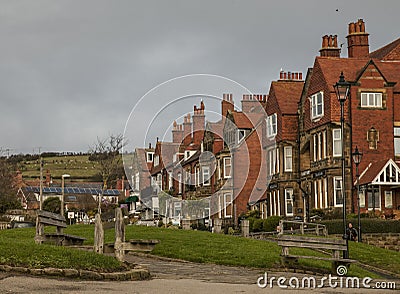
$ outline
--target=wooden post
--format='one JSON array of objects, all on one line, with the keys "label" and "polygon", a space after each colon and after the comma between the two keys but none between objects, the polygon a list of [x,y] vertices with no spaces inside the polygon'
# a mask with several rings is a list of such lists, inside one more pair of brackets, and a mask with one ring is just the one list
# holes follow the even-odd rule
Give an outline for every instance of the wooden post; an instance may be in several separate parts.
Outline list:
[{"label": "wooden post", "polygon": [[124,259],[124,252],[125,232],[125,228],[123,216],[121,208],[116,208],[115,213],[115,242],[114,246],[115,252],[115,256],[118,260],[123,261]]},{"label": "wooden post", "polygon": [[280,220],[279,222],[279,226],[278,235],[283,235],[284,230],[283,226],[284,226],[283,220]]},{"label": "wooden post", "polygon": [[95,217],[95,224],[94,243],[94,252],[101,254],[103,254],[104,246],[104,232],[102,223],[101,219],[100,214],[96,214]]},{"label": "wooden post", "polygon": [[241,224],[242,236],[247,238],[248,236],[249,238],[249,220],[242,220]]},{"label": "wooden post", "polygon": [[301,234],[304,235],[304,223],[303,221],[300,225]]},{"label": "wooden post", "polygon": [[222,220],[220,219],[214,219],[214,232],[217,233],[221,233],[222,229]]}]

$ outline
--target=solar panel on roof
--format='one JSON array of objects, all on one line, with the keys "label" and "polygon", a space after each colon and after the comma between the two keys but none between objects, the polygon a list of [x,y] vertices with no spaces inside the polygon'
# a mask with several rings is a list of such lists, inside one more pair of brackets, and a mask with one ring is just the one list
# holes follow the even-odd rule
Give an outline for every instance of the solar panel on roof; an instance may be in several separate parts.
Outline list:
[{"label": "solar panel on roof", "polygon": [[73,188],[67,187],[66,189],[65,187],[65,192],[68,193],[73,193]]},{"label": "solar panel on roof", "polygon": [[50,192],[55,193],[56,193],[56,188],[54,187],[50,187]]},{"label": "solar panel on roof", "polygon": [[43,190],[44,193],[49,193],[50,192],[50,188],[46,187],[44,187]]},{"label": "solar panel on roof", "polygon": [[86,189],[82,188],[79,188],[79,192],[82,194],[85,194],[86,193]]},{"label": "solar panel on roof", "polygon": [[28,192],[32,192],[32,188],[30,186],[26,186],[28,187],[25,187],[26,191]]},{"label": "solar panel on roof", "polygon": [[56,189],[56,193],[62,193],[62,189],[58,187]]},{"label": "solar panel on roof", "polygon": [[33,187],[32,191],[33,189],[33,192],[38,193],[40,192],[39,189],[40,191],[39,187]]},{"label": "solar panel on roof", "polygon": [[113,190],[115,194],[113,195],[119,195],[120,194],[119,190],[115,190],[117,189]]}]

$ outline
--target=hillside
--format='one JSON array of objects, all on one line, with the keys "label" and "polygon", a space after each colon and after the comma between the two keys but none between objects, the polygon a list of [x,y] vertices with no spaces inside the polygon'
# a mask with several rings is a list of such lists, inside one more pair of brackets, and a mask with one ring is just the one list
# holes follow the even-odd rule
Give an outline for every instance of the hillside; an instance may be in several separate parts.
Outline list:
[{"label": "hillside", "polygon": [[[61,155],[59,156],[43,157],[43,175],[44,179],[48,170],[53,180],[58,181],[64,173],[71,175],[71,181],[101,181],[98,169],[98,163],[89,160],[89,155]],[[38,158],[33,160],[21,161],[18,165],[21,172],[25,180],[31,180],[38,179],[40,175],[40,162]]]}]

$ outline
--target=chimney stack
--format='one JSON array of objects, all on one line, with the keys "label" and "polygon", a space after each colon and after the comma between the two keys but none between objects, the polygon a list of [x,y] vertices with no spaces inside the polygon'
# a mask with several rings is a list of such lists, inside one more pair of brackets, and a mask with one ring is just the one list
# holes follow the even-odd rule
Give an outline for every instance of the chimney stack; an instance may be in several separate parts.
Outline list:
[{"label": "chimney stack", "polygon": [[257,113],[261,111],[266,103],[267,99],[267,95],[263,94],[244,94],[241,102],[242,106],[242,112],[247,113]]},{"label": "chimney stack", "polygon": [[353,23],[349,23],[348,30],[349,28],[349,35],[347,36],[348,46],[348,58],[369,58],[369,37],[368,39],[369,34],[365,32],[365,22],[360,18],[357,22]]},{"label": "chimney stack", "polygon": [[173,143],[181,143],[183,139],[183,132],[182,125],[176,123],[176,121],[174,121],[173,126],[172,133]]},{"label": "chimney stack", "polygon": [[187,146],[192,142],[192,128],[191,117],[189,113],[184,117],[183,130],[183,143],[186,147]]},{"label": "chimney stack", "polygon": [[201,101],[200,108],[197,108],[197,106],[194,106],[193,123],[193,143],[197,145],[200,145],[204,135],[205,125],[205,116],[204,112],[205,108],[203,101]]},{"label": "chimney stack", "polygon": [[322,37],[322,48],[319,50],[321,58],[322,57],[340,57],[340,48],[338,48],[337,35],[326,35]]},{"label": "chimney stack", "polygon": [[302,73],[300,72],[284,72],[282,69],[280,72],[280,81],[302,81]]},{"label": "chimney stack", "polygon": [[232,96],[232,94],[223,94],[223,99],[221,102],[221,115],[224,117],[226,117],[228,110],[232,112],[234,109],[234,102]]}]

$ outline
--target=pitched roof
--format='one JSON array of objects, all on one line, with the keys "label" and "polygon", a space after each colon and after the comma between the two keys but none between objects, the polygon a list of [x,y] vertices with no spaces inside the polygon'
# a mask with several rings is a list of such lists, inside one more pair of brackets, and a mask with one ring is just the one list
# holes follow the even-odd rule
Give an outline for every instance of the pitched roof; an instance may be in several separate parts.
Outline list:
[{"label": "pitched roof", "polygon": [[253,125],[249,118],[247,114],[243,113],[244,112],[233,111],[232,113],[235,124],[239,129],[252,129],[253,127]]},{"label": "pitched roof", "polygon": [[281,110],[282,114],[296,114],[297,112],[298,102],[302,92],[304,83],[303,81],[273,81],[271,84],[271,92],[269,93],[274,93],[276,99],[280,110]]},{"label": "pitched roof", "polygon": [[392,42],[385,46],[378,49],[373,52],[369,53],[371,58],[375,58],[381,60],[399,60],[400,58],[400,37]]},{"label": "pitched roof", "polygon": [[316,64],[320,66],[326,81],[329,86],[332,86],[332,92],[333,90],[333,86],[338,80],[342,70],[344,75],[347,81],[356,81],[358,77],[362,72],[368,64],[369,62],[373,62],[383,75],[389,82],[395,82],[397,83],[394,88],[395,91],[400,91],[400,63],[393,61],[383,61],[368,59],[340,58],[334,58],[316,57]]},{"label": "pitched roof", "polygon": [[374,162],[371,162],[361,175],[360,178],[360,185],[364,185],[370,183],[380,185],[400,185],[400,169],[396,163],[391,159],[385,159]]},{"label": "pitched roof", "polygon": [[165,167],[173,163],[173,155],[178,152],[180,143],[164,142],[157,142],[157,144],[155,152],[155,156],[159,154],[159,163],[156,167],[153,165],[151,170],[151,174],[153,175],[159,172]]}]

